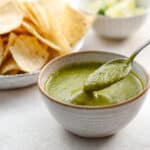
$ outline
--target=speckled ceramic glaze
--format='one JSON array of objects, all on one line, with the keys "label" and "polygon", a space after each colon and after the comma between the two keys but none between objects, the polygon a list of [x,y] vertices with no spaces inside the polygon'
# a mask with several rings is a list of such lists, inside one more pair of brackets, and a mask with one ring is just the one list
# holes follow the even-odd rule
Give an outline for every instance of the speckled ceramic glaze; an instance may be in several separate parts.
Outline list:
[{"label": "speckled ceramic glaze", "polygon": [[[94,23],[93,28],[96,34],[109,38],[122,39],[127,37],[131,35],[137,31],[144,23],[145,20],[149,13],[150,1],[146,0],[137,0],[138,5],[145,8],[146,10],[146,12],[142,14],[137,16],[117,18],[112,18],[100,15],[96,15],[96,18]],[[85,3],[87,3],[87,0],[82,0],[80,3],[79,8],[85,12],[91,15],[94,15],[85,10],[84,8]],[[93,3],[93,0],[88,0],[89,3]]]},{"label": "speckled ceramic glaze", "polygon": [[63,103],[62,101],[56,100],[51,97],[44,91],[43,87],[45,82],[50,74],[54,72],[60,68],[69,64],[83,62],[105,62],[111,59],[123,57],[123,56],[116,54],[97,51],[92,51],[90,52],[86,51],[72,54],[62,57],[56,59],[52,61],[44,67],[40,74],[38,83],[41,91],[41,99],[44,100],[49,110],[54,117],[64,128],[73,133],[80,136],[91,138],[108,136],[116,133],[130,122],[136,115],[140,109],[145,99],[149,85],[149,78],[145,70],[142,66],[135,62],[133,63],[133,67],[134,71],[138,73],[143,79],[145,85],[145,89],[138,95],[130,100],[120,104],[104,107],[97,107],[79,106],[68,104]]},{"label": "speckled ceramic glaze", "polygon": [[[37,73],[28,73],[17,75],[12,75],[8,76],[6,75],[4,76],[0,75],[0,90],[5,90],[19,88],[30,86],[34,84],[36,84],[38,78],[39,72],[35,72]],[[83,45],[84,41],[84,37],[83,39],[80,40],[82,41],[80,41],[75,45],[74,46],[72,49],[72,52],[75,52],[81,49]]]}]

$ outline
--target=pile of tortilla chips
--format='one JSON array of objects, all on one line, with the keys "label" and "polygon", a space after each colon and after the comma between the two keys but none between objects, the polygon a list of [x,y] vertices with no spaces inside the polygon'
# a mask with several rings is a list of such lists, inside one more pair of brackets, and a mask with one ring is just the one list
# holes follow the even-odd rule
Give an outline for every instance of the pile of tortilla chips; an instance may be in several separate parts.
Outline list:
[{"label": "pile of tortilla chips", "polygon": [[80,12],[74,9],[62,0],[36,0],[32,1],[24,0],[4,0],[0,2],[0,75],[11,75],[28,72],[30,73],[39,71],[49,60],[57,56],[66,54],[70,52],[73,45],[77,43],[83,36],[86,32],[90,26],[92,21],[91,17],[86,16]]}]

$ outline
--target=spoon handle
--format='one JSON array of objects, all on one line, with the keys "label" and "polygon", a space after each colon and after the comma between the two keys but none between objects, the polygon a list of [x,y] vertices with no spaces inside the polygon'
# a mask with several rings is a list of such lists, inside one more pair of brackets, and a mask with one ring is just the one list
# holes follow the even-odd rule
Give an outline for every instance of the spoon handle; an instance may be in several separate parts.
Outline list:
[{"label": "spoon handle", "polygon": [[127,64],[131,63],[138,54],[146,47],[150,44],[150,40],[147,41],[141,46],[136,50],[135,51],[128,59],[127,62]]}]

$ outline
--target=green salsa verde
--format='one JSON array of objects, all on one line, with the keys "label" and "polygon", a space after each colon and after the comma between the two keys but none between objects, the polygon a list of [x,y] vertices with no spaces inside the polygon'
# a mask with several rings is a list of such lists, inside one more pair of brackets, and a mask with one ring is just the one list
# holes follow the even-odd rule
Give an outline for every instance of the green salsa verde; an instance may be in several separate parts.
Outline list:
[{"label": "green salsa verde", "polygon": [[137,95],[144,87],[143,81],[141,79],[135,72],[131,71],[128,76],[121,80],[103,89],[91,92],[88,92],[84,91],[84,86],[85,82],[89,75],[97,69],[103,64],[99,63],[92,62],[92,63],[73,64],[60,69],[54,73],[50,75],[44,86],[45,91],[52,97],[60,101],[63,101],[67,103],[71,103],[76,105],[97,106],[105,106],[119,103],[129,99]]}]

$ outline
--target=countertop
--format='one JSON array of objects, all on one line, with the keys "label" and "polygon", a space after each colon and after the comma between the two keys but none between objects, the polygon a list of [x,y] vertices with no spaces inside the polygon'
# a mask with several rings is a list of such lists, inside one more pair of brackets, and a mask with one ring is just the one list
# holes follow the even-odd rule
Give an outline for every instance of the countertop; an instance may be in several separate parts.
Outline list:
[{"label": "countertop", "polygon": [[[80,138],[69,133],[62,128],[53,118],[46,108],[42,101],[39,97],[39,89],[35,86],[31,87],[17,90],[5,91],[0,91],[0,150],[134,150],[150,150],[150,92],[146,101],[146,102],[137,116],[129,125],[114,136],[104,139],[94,139],[92,140]],[[129,56],[135,48],[147,39],[150,38],[150,17],[141,30],[137,33],[131,37],[125,40],[119,41],[112,40],[108,40],[97,37],[92,30],[87,35],[83,49],[86,50],[90,49],[95,50],[102,50],[111,51],[123,54]],[[150,72],[150,47],[148,47],[138,56],[137,60],[143,64]]]}]

